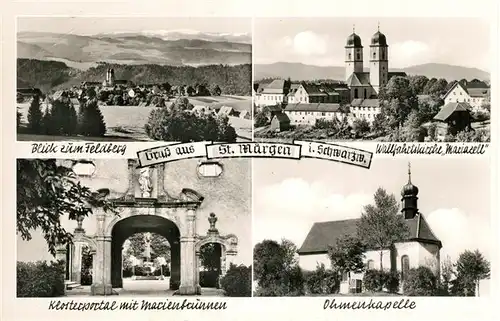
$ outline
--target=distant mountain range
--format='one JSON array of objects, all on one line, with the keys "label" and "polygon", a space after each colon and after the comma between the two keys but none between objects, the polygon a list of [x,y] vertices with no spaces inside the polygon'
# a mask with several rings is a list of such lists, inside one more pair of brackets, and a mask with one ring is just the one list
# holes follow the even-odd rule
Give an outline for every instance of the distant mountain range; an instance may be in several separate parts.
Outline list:
[{"label": "distant mountain range", "polygon": [[[324,79],[345,80],[345,71],[344,67],[335,66],[327,67],[308,65],[300,63],[293,63],[280,62],[271,64],[254,64],[254,79],[258,80],[266,78],[286,78],[290,77],[293,80],[309,80]],[[458,66],[436,63],[429,63],[409,67],[401,69],[390,69],[390,71],[403,71],[410,75],[424,75],[430,78],[445,78],[447,81],[465,79],[470,80],[474,79],[489,80],[491,75],[487,72],[476,68],[470,68]]]},{"label": "distant mountain range", "polygon": [[94,66],[99,62],[123,64],[151,64],[181,66],[194,66],[214,64],[234,65],[251,63],[251,37],[246,34],[214,34],[184,30],[179,31],[146,31],[139,33],[126,33],[102,34],[89,36],[40,32],[20,32],[17,36],[17,57],[42,60],[53,60],[65,62],[68,66],[80,69],[87,69]]}]

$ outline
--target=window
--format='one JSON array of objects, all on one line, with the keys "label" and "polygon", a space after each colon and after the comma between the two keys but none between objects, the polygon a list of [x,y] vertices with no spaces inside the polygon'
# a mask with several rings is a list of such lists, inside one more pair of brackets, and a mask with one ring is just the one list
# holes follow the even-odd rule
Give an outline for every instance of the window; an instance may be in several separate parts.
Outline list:
[{"label": "window", "polygon": [[365,87],[364,92],[364,97],[366,100],[367,96],[367,90]]},{"label": "window", "polygon": [[354,98],[357,99],[358,97],[358,90],[356,87],[354,90]]},{"label": "window", "polygon": [[73,162],[72,169],[74,173],[78,176],[85,177],[91,177],[95,173],[96,167],[94,163],[92,161],[88,160],[78,160]]},{"label": "window", "polygon": [[367,263],[367,268],[368,270],[372,270],[375,269],[374,262],[373,260],[368,260]]},{"label": "window", "polygon": [[376,59],[376,52],[373,52],[373,59]]},{"label": "window", "polygon": [[403,255],[401,258],[401,278],[402,280],[406,280],[410,268],[410,264],[408,255]]},{"label": "window", "polygon": [[352,56],[350,52],[348,55],[348,60],[351,60],[352,58]]},{"label": "window", "polygon": [[385,52],[386,51],[382,50],[382,58],[380,59],[385,60]]},{"label": "window", "polygon": [[217,177],[221,175],[223,171],[223,166],[219,162],[213,161],[202,161],[198,166],[198,172],[200,176],[205,177]]},{"label": "window", "polygon": [[357,60],[360,60],[360,53],[357,53],[356,57],[357,55]]}]

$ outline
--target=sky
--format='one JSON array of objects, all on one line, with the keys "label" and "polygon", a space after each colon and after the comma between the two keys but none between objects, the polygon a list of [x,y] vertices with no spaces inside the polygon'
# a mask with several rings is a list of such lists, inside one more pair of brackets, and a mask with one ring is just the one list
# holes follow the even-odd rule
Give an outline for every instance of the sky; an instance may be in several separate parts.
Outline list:
[{"label": "sky", "polygon": [[263,64],[278,62],[297,62],[311,65],[326,66],[344,66],[345,54],[344,50],[346,39],[354,30],[360,36],[364,47],[364,61],[368,60],[370,40],[380,23],[380,31],[386,35],[389,48],[389,68],[401,68],[424,63],[442,63],[482,69],[489,72],[492,54],[490,50],[490,28],[488,20],[476,18],[379,18],[352,18],[263,18],[255,19],[254,34],[254,63]]},{"label": "sky", "polygon": [[251,34],[252,28],[251,19],[247,18],[225,18],[221,17],[213,18],[199,18],[201,17],[190,18],[186,17],[182,18],[160,17],[162,18],[146,17],[147,18],[139,17],[128,18],[120,17],[21,17],[18,19],[17,32],[31,31],[61,33],[71,33],[79,35],[93,35],[103,33],[130,32],[155,31],[161,31],[165,30],[174,31],[181,31],[185,33],[199,32],[210,33],[227,33],[238,34],[242,33]]},{"label": "sky", "polygon": [[[399,201],[401,188],[408,182],[408,159],[378,159],[373,161],[370,169],[323,160],[309,159],[296,160],[254,159],[253,184],[254,219],[253,238],[255,244],[265,239],[279,240],[285,238],[291,240],[300,248],[314,222],[360,218],[364,205],[373,204],[373,195],[378,187],[382,187]],[[412,183],[420,189],[418,205],[434,233],[443,243],[441,258],[448,256],[455,260],[464,249],[479,249],[488,259],[494,249],[489,247],[493,240],[490,206],[490,176],[488,159],[461,158],[457,159],[429,159],[421,158],[411,160]]]}]

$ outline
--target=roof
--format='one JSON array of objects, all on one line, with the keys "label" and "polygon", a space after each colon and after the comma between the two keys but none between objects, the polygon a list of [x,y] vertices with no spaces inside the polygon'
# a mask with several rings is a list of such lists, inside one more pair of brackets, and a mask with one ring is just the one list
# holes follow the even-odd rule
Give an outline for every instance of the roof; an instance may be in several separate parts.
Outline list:
[{"label": "roof", "polygon": [[233,110],[233,107],[227,106],[222,106],[219,111],[218,114],[220,115],[224,114],[226,115],[230,115]]},{"label": "roof", "polygon": [[351,102],[351,106],[354,107],[379,107],[380,105],[380,103],[378,99],[355,99]]},{"label": "roof", "polygon": [[406,77],[407,76],[406,72],[394,71],[390,72],[388,72],[388,79],[390,79],[392,77],[398,76],[402,77]]},{"label": "roof", "polygon": [[276,79],[271,82],[271,83],[264,87],[262,93],[266,94],[282,94],[284,90],[284,86],[285,82],[283,79]]},{"label": "roof", "polygon": [[361,47],[362,49],[362,44],[361,39],[358,35],[353,32],[347,39],[346,43],[346,47]]},{"label": "roof", "polygon": [[328,96],[328,95],[323,88],[314,84],[307,83],[303,83],[302,86],[309,96]]},{"label": "roof", "polygon": [[319,112],[338,112],[340,108],[340,104],[328,103],[299,103],[295,104],[288,104],[285,109],[285,111],[298,111]]},{"label": "roof", "polygon": [[474,97],[485,97],[489,94],[490,88],[487,84],[481,81],[472,81],[465,84],[464,84],[460,82],[456,82],[446,93],[443,97],[447,97],[457,86],[460,86],[469,96]]},{"label": "roof", "polygon": [[355,72],[351,74],[347,80],[347,85],[351,87],[354,86],[371,86],[370,83],[370,76],[369,72]]},{"label": "roof", "polygon": [[470,111],[472,108],[468,103],[464,102],[449,102],[441,108],[441,109],[434,117],[435,120],[445,121],[446,120],[455,112],[460,111]]},{"label": "roof", "polygon": [[290,121],[289,117],[286,114],[282,113],[277,113],[273,118],[273,120],[276,119],[281,123],[289,123]]},{"label": "roof", "polygon": [[379,31],[378,31],[372,36],[371,41],[371,46],[387,46],[386,36]]},{"label": "roof", "polygon": [[[302,255],[311,254],[318,254],[327,253],[330,246],[334,246],[340,238],[349,235],[355,236],[357,233],[357,226],[361,219],[352,219],[336,221],[320,222],[314,223],[302,245],[298,251],[298,253]],[[441,241],[437,238],[421,213],[419,213],[412,219],[406,219],[404,220],[410,232],[409,237],[402,241],[418,241],[424,243],[437,244],[440,248],[442,245]]]}]

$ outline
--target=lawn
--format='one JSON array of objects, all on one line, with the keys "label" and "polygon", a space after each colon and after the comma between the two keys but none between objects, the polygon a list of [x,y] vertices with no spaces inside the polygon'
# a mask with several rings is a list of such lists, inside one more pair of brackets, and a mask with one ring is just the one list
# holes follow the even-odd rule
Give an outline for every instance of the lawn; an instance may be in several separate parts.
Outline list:
[{"label": "lawn", "polygon": [[[106,136],[93,138],[81,137],[52,136],[36,135],[18,133],[18,141],[44,141],[70,140],[109,141],[151,141],[144,130],[144,126],[147,122],[150,112],[157,107],[121,106],[99,106],[101,111],[107,128]],[[252,121],[231,116],[229,119],[230,123],[236,130],[238,137],[238,141],[246,141],[251,140],[252,130]],[[239,100],[232,98],[225,97],[220,98],[215,96],[217,103],[209,104],[209,106],[216,104],[231,106],[236,110],[240,111],[245,109],[250,110],[251,106],[251,100]],[[29,107],[29,103],[18,104],[18,111],[22,113],[21,123],[27,123],[27,112]],[[207,105],[207,103],[200,103],[195,99],[190,99],[190,103]]]}]

